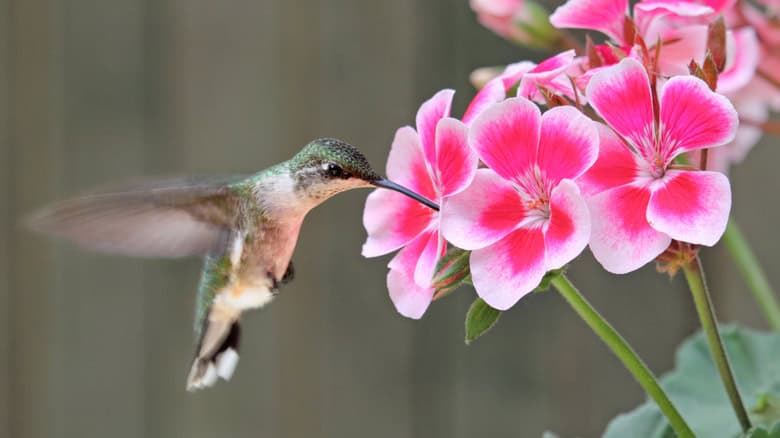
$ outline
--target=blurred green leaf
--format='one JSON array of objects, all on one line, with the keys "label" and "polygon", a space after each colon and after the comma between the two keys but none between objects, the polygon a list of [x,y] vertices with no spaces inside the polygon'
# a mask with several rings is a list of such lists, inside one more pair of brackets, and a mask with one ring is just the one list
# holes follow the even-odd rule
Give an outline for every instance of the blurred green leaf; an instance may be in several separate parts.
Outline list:
[{"label": "blurred green leaf", "polygon": [[465,341],[468,345],[474,340],[481,336],[491,329],[497,322],[501,313],[500,311],[491,307],[480,298],[477,298],[470,307],[467,313],[465,325],[466,335]]},{"label": "blurred green leaf", "polygon": [[753,428],[745,434],[744,433],[743,438],[780,438],[780,421],[774,424],[769,430],[761,426]]},{"label": "blurred green leaf", "polygon": [[[662,386],[697,436],[712,438],[732,438],[743,436],[754,438],[768,437],[780,438],[780,427],[777,423],[780,418],[780,333],[765,333],[733,326],[721,327],[721,335],[728,355],[744,402],[748,408],[751,420],[756,429],[747,435],[742,435],[740,427],[711,358],[705,337],[699,333],[685,341],[676,353],[676,368],[661,379]],[[666,420],[653,402],[646,402],[633,411],[620,415],[611,421],[603,437],[608,438],[638,437],[647,438],[666,438],[674,435]],[[760,426],[767,435],[761,435]],[[765,431],[772,424],[771,432]]]}]

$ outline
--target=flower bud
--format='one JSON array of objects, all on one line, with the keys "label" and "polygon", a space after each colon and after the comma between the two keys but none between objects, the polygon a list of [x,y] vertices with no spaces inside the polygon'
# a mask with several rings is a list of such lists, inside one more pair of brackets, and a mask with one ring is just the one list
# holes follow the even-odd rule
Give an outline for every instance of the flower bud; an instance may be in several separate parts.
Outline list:
[{"label": "flower bud", "polygon": [[472,9],[477,13],[477,18],[481,24],[499,35],[518,44],[542,48],[550,48],[556,45],[559,37],[558,32],[549,22],[549,14],[543,7],[532,1],[524,0],[471,0],[470,4]]},{"label": "flower bud", "polygon": [[452,246],[445,255],[438,262],[432,282],[432,286],[436,291],[433,299],[437,299],[455,290],[470,275],[469,262],[469,258],[470,252]]}]

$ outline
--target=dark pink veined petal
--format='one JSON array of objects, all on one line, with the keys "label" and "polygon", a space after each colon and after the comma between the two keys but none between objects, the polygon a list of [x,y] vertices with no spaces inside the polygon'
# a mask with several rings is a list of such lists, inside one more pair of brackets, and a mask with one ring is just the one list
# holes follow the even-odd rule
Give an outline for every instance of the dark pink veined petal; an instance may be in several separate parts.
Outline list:
[{"label": "dark pink veined petal", "polygon": [[537,164],[542,172],[551,182],[556,183],[565,178],[573,179],[578,177],[593,165],[598,156],[599,146],[599,138],[596,123],[571,106],[561,106],[550,109],[542,115],[540,140],[537,155]]},{"label": "dark pink veined petal", "polygon": [[655,187],[650,198],[647,214],[648,221],[652,227],[680,241],[711,246],[717,242],[725,231],[731,206],[731,192],[728,177],[718,172],[669,170],[662,180],[663,184]]},{"label": "dark pink veined petal", "polygon": [[437,199],[437,197],[429,171],[426,165],[418,135],[413,128],[408,126],[397,129],[388,158],[386,169],[387,175],[389,179],[410,189],[430,199]]},{"label": "dark pink veined petal", "polygon": [[478,163],[478,157],[468,144],[467,137],[467,127],[461,122],[452,118],[444,118],[438,123],[436,134],[436,166],[433,170],[438,176],[440,195],[444,197],[460,192],[470,184],[474,176]]},{"label": "dark pink veined petal", "polygon": [[738,122],[736,110],[726,97],[711,91],[703,80],[690,76],[678,76],[670,79],[662,88],[660,99],[660,145],[663,156],[669,161],[681,153],[697,149],[718,146],[731,141],[734,137]]},{"label": "dark pink veined petal", "polygon": [[545,253],[545,270],[558,269],[570,262],[584,250],[588,243],[591,231],[590,218],[587,205],[581,195],[578,186],[571,180],[565,179],[552,191],[550,202],[550,216],[547,228],[544,233]]},{"label": "dark pink veined petal", "polygon": [[759,60],[759,53],[760,51],[759,42],[754,29],[749,27],[745,27],[729,33],[727,48],[727,61],[725,70],[718,75],[717,88],[717,92],[721,94],[733,93],[740,89],[749,83],[755,75]]},{"label": "dark pink veined petal", "polygon": [[390,269],[387,278],[387,286],[391,300],[399,313],[407,318],[417,319],[421,318],[431,303],[434,292],[432,288],[422,288],[416,284],[411,275],[403,271]]},{"label": "dark pink veined petal", "polygon": [[476,95],[472,100],[466,110],[462,118],[463,122],[468,125],[480,114],[493,104],[504,100],[507,96],[507,90],[514,86],[526,72],[534,67],[533,63],[526,61],[508,65],[504,71],[498,76],[490,80]]},{"label": "dark pink veined petal", "polygon": [[646,71],[639,61],[632,58],[626,58],[616,65],[605,69],[593,75],[588,85],[586,94],[589,101],[599,114],[618,134],[631,141],[633,146],[639,150],[646,148],[654,142],[653,131],[653,110],[649,79]]},{"label": "dark pink veined petal", "polygon": [[607,271],[618,274],[631,272],[643,266],[665,251],[671,242],[671,237],[652,228],[647,221],[646,214],[651,191],[647,188],[635,185],[627,185],[603,192],[588,200],[591,220],[591,235],[589,246],[594,256]]},{"label": "dark pink veined petal", "polygon": [[603,191],[631,183],[638,177],[640,168],[636,156],[611,129],[600,123],[596,123],[599,136],[599,151],[597,160],[589,170],[577,180],[583,195],[592,196]]},{"label": "dark pink veined petal", "polygon": [[525,98],[511,98],[492,106],[473,121],[469,133],[469,143],[485,164],[501,176],[510,181],[515,180],[517,176],[525,173],[533,163],[538,145],[541,121],[541,114],[537,106]]},{"label": "dark pink veined petal", "polygon": [[479,296],[490,306],[500,310],[505,310],[511,307],[521,298],[536,288],[541,281],[545,273],[545,263],[544,240],[541,229],[537,228],[519,228],[491,246],[473,251],[470,257],[470,267],[473,284]]},{"label": "dark pink veined petal", "polygon": [[478,169],[471,185],[463,191],[451,197],[444,198],[441,206],[440,225],[444,238],[459,248],[471,250],[485,247],[497,241],[515,229],[524,218],[526,214],[521,197],[512,185],[489,169]]},{"label": "dark pink veined petal", "polygon": [[420,203],[394,191],[382,189],[377,189],[368,196],[363,216],[363,223],[368,235],[367,239],[362,248],[362,256],[367,257],[374,257],[389,253],[398,249],[413,240],[425,230],[430,227],[435,218],[437,213]]},{"label": "dark pink veined petal", "polygon": [[623,31],[624,21],[628,8],[628,0],[571,0],[558,7],[550,17],[550,23],[557,28],[570,28],[598,30],[610,37],[616,42],[623,44]]},{"label": "dark pink veined petal", "polygon": [[455,91],[450,89],[446,89],[438,92],[430,99],[422,104],[419,109],[416,116],[416,122],[417,130],[424,155],[426,159],[431,166],[435,166],[435,139],[436,127],[440,119],[450,116],[451,104]]}]

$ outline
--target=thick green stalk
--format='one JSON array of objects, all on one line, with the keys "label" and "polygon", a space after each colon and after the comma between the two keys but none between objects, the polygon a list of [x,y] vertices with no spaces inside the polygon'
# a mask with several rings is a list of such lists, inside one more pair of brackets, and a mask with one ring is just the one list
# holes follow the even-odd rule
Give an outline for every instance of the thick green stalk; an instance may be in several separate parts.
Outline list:
[{"label": "thick green stalk", "polygon": [[751,428],[751,423],[741,398],[719,333],[714,309],[706,283],[698,254],[691,263],[682,266],[693,297],[702,328],[706,335],[711,354],[716,364],[722,380],[736,415],[744,432]]},{"label": "thick green stalk", "polygon": [[775,331],[780,330],[780,307],[777,297],[751,248],[737,224],[732,218],[729,222],[723,237],[723,241],[754,297],[770,326]]},{"label": "thick green stalk", "polygon": [[659,384],[653,374],[626,341],[591,305],[563,273],[553,277],[551,282],[576,312],[614,353],[646,392],[656,403],[669,422],[678,437],[694,437],[694,434]]}]

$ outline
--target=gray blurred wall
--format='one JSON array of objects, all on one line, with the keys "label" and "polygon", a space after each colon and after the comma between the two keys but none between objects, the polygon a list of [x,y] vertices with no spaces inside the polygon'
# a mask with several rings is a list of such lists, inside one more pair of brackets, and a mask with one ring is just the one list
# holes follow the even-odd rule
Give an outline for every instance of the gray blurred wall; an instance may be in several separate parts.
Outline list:
[{"label": "gray blurred wall", "polygon": [[[360,146],[374,164],[382,168],[395,128],[412,123],[418,105],[442,87],[457,88],[456,115],[474,93],[466,80],[472,68],[544,56],[512,47],[476,24],[465,0],[339,0],[224,2],[172,0],[0,0],[0,437],[538,437],[546,428],[567,436],[599,436],[609,418],[643,401],[642,393],[621,366],[554,292],[530,296],[506,313],[491,334],[468,347],[463,344],[463,317],[474,295],[469,288],[434,304],[422,321],[407,320],[395,312],[385,290],[386,258],[365,260],[359,254],[364,235],[360,219],[366,191],[343,194],[314,211],[305,223],[295,258],[297,277],[270,307],[246,316],[242,361],[232,382],[195,395],[184,392],[184,381],[192,351],[191,318],[199,260],[151,261],[94,255],[29,234],[18,226],[18,218],[36,207],[101,184],[140,175],[251,172],[288,158],[304,143],[318,136],[337,136]],[[648,267],[630,276],[610,276],[598,268],[587,253],[570,268],[571,277],[658,373],[671,369],[673,348],[696,327],[694,312],[680,278],[671,281]],[[735,212],[777,286],[777,267],[778,179],[775,172],[780,158],[777,141],[760,145],[734,173]],[[722,319],[765,327],[722,249],[703,251]]]}]

